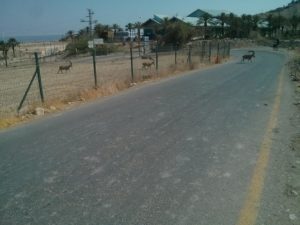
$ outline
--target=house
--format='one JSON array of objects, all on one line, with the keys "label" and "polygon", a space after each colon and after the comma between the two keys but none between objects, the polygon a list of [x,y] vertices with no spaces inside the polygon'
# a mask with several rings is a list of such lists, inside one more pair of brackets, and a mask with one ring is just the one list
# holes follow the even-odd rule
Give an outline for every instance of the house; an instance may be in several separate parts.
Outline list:
[{"label": "house", "polygon": [[184,20],[189,23],[198,28],[199,32],[199,35],[203,37],[201,38],[215,37],[221,37],[223,36],[226,29],[230,26],[220,19],[220,18],[222,14],[228,14],[231,12],[220,10],[205,10],[197,9],[186,17]]},{"label": "house", "polygon": [[[156,32],[159,27],[163,25],[164,21],[173,22],[182,22],[190,25],[199,29],[199,35],[203,37],[209,35],[207,36],[219,37],[223,35],[224,30],[230,26],[219,19],[222,13],[230,13],[226,11],[214,10],[205,10],[197,9],[186,17],[172,16],[172,17],[165,15],[154,14],[153,17],[141,24],[144,30],[144,35],[149,37],[151,40],[155,39],[157,35]],[[207,21],[204,17],[208,16]],[[204,27],[205,27],[205,31],[204,32]]]},{"label": "house", "polygon": [[156,38],[156,34],[155,30],[160,26],[161,26],[164,20],[168,20],[169,17],[165,15],[161,15],[155,14],[152,16],[154,17],[149,19],[143,23],[142,23],[141,27],[143,28],[144,32],[144,36],[148,36],[150,40],[152,40]]}]

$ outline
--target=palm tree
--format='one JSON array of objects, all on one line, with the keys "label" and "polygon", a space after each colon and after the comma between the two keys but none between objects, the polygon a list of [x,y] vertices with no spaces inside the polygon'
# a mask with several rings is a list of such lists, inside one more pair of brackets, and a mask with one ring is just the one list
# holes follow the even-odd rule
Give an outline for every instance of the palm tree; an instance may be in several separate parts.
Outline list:
[{"label": "palm tree", "polygon": [[66,39],[71,39],[72,43],[74,39],[74,31],[70,30],[66,33]]},{"label": "palm tree", "polygon": [[232,13],[229,14],[228,22],[230,26],[230,37],[232,38],[241,37],[241,28],[242,20],[241,18],[236,16]]},{"label": "palm tree", "polygon": [[90,28],[88,26],[79,30],[78,35],[80,37],[84,37],[82,38],[88,37],[90,33],[89,32]]},{"label": "palm tree", "polygon": [[274,24],[273,26],[274,22],[273,16],[274,15],[270,14],[267,16],[268,28],[269,35],[271,38],[274,30]]},{"label": "palm tree", "polygon": [[14,38],[9,38],[8,43],[7,41],[8,46],[12,48],[13,52],[13,57],[15,57],[15,47],[19,45],[19,42]]},{"label": "palm tree", "polygon": [[224,12],[220,14],[222,15],[219,16],[220,21],[221,19],[221,23],[222,31],[221,29],[222,38],[224,38],[224,34],[225,34],[224,28],[226,16],[226,15]]},{"label": "palm tree", "polygon": [[253,21],[253,30],[257,30],[257,26],[258,22],[260,19],[261,18],[257,15],[255,15],[252,17]]},{"label": "palm tree", "polygon": [[140,40],[140,36],[141,24],[142,26],[141,22],[137,22],[134,24],[134,28],[136,28],[138,32],[138,40]]},{"label": "palm tree", "polygon": [[137,42],[138,40],[138,45],[139,47],[138,46],[139,52],[139,56],[140,54],[140,50],[141,52],[140,47],[141,34],[140,29],[141,31],[141,24],[142,26],[141,22],[136,22],[134,25],[134,29],[135,27],[138,31],[138,35],[137,40],[138,38]]},{"label": "palm tree", "polygon": [[242,37],[249,37],[250,32],[253,26],[253,22],[252,17],[253,16],[244,14],[241,17],[241,25]]},{"label": "palm tree", "polygon": [[292,33],[295,34],[299,23],[300,23],[300,17],[299,17],[294,14],[289,20],[290,25],[291,23],[292,29]]},{"label": "palm tree", "polygon": [[211,17],[211,15],[205,12],[202,16],[203,17],[199,17],[198,24],[199,25],[203,23],[204,23],[204,27],[203,34],[205,40],[207,36],[207,23],[208,21]]},{"label": "palm tree", "polygon": [[132,34],[132,30],[134,26],[132,23],[128,23],[126,26],[127,30],[128,28],[130,39],[131,39]]},{"label": "palm tree", "polygon": [[118,30],[119,32],[121,28],[120,27],[118,24],[114,24],[113,23],[112,28],[114,31],[115,34]]}]

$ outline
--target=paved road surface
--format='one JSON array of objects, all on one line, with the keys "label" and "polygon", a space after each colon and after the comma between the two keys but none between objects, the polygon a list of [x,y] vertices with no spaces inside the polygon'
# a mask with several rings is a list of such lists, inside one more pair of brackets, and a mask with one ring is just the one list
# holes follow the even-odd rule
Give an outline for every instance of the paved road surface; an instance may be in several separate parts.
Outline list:
[{"label": "paved road surface", "polygon": [[[238,223],[248,192],[252,176],[261,148],[276,99],[280,71],[284,63],[284,56],[276,53],[257,51],[254,63],[235,61],[210,69],[133,88],[118,95],[62,113],[5,131],[0,133],[0,224],[95,224],[177,225],[232,225]],[[244,51],[235,51],[234,55],[239,57]]]}]

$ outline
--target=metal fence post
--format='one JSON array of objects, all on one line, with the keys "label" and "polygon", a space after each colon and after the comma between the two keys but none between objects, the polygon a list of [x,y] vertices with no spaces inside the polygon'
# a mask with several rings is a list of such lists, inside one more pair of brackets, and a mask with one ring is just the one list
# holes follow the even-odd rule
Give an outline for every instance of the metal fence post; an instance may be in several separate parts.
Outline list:
[{"label": "metal fence post", "polygon": [[204,41],[202,41],[201,46],[202,44],[201,49],[201,62],[203,62],[204,61],[205,51],[206,42]]},{"label": "metal fence post", "polygon": [[223,58],[227,57],[226,56],[226,44],[224,40],[223,41]]},{"label": "metal fence post", "polygon": [[25,100],[30,89],[35,78],[37,74],[36,72],[35,72],[28,86],[22,99],[17,109],[18,113],[22,107]]},{"label": "metal fence post", "polygon": [[158,72],[158,41],[156,44],[156,69]]},{"label": "metal fence post", "polygon": [[132,46],[132,42],[130,42],[130,53],[131,67],[131,80],[132,84],[134,82],[134,78],[133,63],[133,55]]},{"label": "metal fence post", "polygon": [[217,57],[215,62],[217,65],[220,61],[220,44],[218,40],[217,47]]},{"label": "metal fence post", "polygon": [[36,76],[38,76],[38,80],[40,96],[43,103],[44,103],[44,97],[42,83],[40,71],[38,56],[37,52],[34,53],[34,54],[36,66],[36,69],[28,86],[20,103],[17,109],[18,113],[22,107],[25,100],[28,94],[31,87]]},{"label": "metal fence post", "polygon": [[99,88],[98,87],[97,77],[96,66],[96,53],[95,44],[93,47],[93,65],[94,75],[95,89]]},{"label": "metal fence post", "polygon": [[227,57],[230,57],[231,45],[229,41],[228,43],[228,52]]},{"label": "metal fence post", "polygon": [[209,64],[211,61],[211,56],[212,44],[210,40],[209,45],[209,54],[208,56],[209,60]]},{"label": "metal fence post", "polygon": [[177,45],[175,45],[175,65],[177,65]]},{"label": "metal fence post", "polygon": [[44,98],[43,89],[41,77],[39,62],[38,56],[37,52],[34,53],[36,65],[36,75],[37,73],[39,87],[40,95],[42,101],[44,104]]},{"label": "metal fence post", "polygon": [[192,61],[191,56],[191,50],[192,48],[190,43],[188,46],[188,63],[190,64],[192,63],[191,59]]}]

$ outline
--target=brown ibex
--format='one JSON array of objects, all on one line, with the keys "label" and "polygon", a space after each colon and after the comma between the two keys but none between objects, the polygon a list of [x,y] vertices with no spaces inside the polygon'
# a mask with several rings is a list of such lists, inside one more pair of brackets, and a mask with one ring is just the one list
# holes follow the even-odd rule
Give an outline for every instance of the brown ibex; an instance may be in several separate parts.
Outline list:
[{"label": "brown ibex", "polygon": [[64,70],[66,71],[70,70],[71,66],[72,68],[72,63],[70,60],[68,65],[60,65],[58,70],[57,73],[61,72],[62,74]]},{"label": "brown ibex", "polygon": [[255,58],[255,51],[251,50],[252,51],[247,51],[252,54],[247,54],[242,56],[242,61],[245,62],[243,61],[247,60],[252,62],[252,58]]},{"label": "brown ibex", "polygon": [[150,68],[151,70],[151,66],[155,64],[154,61],[155,60],[151,58],[150,61],[146,62],[143,62],[142,65],[142,69],[149,69]]}]

